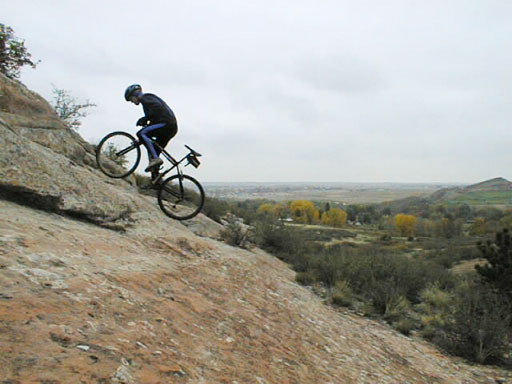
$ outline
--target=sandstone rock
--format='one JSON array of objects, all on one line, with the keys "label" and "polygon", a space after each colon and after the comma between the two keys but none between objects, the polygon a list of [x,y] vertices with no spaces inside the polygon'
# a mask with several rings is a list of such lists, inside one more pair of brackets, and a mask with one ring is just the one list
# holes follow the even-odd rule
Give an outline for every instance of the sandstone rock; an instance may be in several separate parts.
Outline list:
[{"label": "sandstone rock", "polygon": [[134,378],[130,370],[127,366],[123,365],[120,365],[112,376],[112,381],[113,383],[124,384],[133,384],[137,383]]},{"label": "sandstone rock", "polygon": [[[123,233],[0,200],[0,230],[5,241],[11,265],[0,270],[0,291],[13,298],[0,300],[0,381],[37,382],[101,382],[124,383],[234,383],[348,383],[481,384],[492,378],[506,377],[505,372],[489,367],[469,366],[459,360],[442,355],[437,349],[423,341],[404,337],[386,325],[326,306],[318,296],[294,282],[294,273],[281,261],[256,248],[248,252],[208,238],[200,238],[182,226],[159,225],[144,215]],[[39,280],[56,275],[62,278],[67,288],[49,289],[40,285]],[[77,346],[89,346],[88,352]]]},{"label": "sandstone rock", "polygon": [[94,166],[94,152],[93,147],[81,138],[79,134],[68,128],[58,117],[47,101],[35,93],[29,90],[20,82],[9,79],[0,73],[0,124],[7,126],[15,133],[50,149],[54,152],[62,154],[78,164]]},{"label": "sandstone rock", "polygon": [[137,210],[155,209],[143,199],[135,200],[129,195],[137,192],[125,181],[108,181],[96,170],[78,165],[65,156],[14,133],[9,127],[0,122],[0,185],[0,196],[12,200],[41,209],[66,214],[98,224],[116,229],[124,229],[133,222],[132,213]]},{"label": "sandstone rock", "polygon": [[86,345],[77,345],[76,348],[86,352],[89,351],[90,347]]}]

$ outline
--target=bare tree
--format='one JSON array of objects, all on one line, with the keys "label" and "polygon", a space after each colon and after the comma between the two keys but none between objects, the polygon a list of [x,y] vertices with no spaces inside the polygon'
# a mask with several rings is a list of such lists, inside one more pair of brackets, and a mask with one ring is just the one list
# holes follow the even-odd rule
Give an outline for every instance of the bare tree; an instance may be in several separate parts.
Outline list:
[{"label": "bare tree", "polygon": [[54,96],[52,105],[60,119],[64,121],[67,126],[75,130],[78,130],[81,123],[81,119],[89,114],[85,109],[93,107],[97,105],[87,100],[81,103],[66,90],[57,88],[54,85],[53,92]]}]

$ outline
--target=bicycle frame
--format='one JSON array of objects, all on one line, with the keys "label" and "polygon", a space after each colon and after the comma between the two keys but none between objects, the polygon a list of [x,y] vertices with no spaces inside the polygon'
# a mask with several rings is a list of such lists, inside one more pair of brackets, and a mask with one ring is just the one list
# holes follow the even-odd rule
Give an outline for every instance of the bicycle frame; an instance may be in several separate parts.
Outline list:
[{"label": "bicycle frame", "polygon": [[182,172],[179,166],[187,157],[188,155],[184,156],[183,158],[178,161],[164,149],[159,146],[157,142],[153,143],[157,146],[157,148],[161,150],[161,153],[172,165],[173,166],[161,173],[162,177],[171,171],[175,168],[177,169],[177,173],[181,176]]},{"label": "bicycle frame", "polygon": [[[158,174],[160,175],[150,183],[155,184],[161,180],[164,176],[170,172],[175,169],[179,177],[180,183],[180,192],[183,197],[183,186],[181,182],[183,177],[183,173],[179,165],[188,157],[190,153],[185,156],[179,160],[177,160],[169,153],[156,142],[157,141],[152,140],[153,145],[160,150],[161,154],[173,165],[163,172]],[[138,145],[144,145],[139,141],[137,141]]]}]

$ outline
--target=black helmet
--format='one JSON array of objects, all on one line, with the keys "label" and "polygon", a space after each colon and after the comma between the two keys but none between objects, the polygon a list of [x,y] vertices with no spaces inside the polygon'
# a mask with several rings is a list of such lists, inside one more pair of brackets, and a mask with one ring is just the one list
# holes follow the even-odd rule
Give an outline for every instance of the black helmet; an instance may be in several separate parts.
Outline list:
[{"label": "black helmet", "polygon": [[125,92],[125,99],[126,101],[130,101],[130,98],[137,92],[141,92],[142,90],[141,86],[138,84],[135,84],[128,86]]}]

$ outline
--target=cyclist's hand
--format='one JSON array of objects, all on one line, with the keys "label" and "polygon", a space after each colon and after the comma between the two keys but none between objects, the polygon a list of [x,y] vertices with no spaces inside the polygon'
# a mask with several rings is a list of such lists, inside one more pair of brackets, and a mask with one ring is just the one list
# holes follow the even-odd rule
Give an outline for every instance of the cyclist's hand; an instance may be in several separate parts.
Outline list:
[{"label": "cyclist's hand", "polygon": [[139,119],[138,120],[136,124],[138,126],[145,126],[147,123],[147,119],[145,116]]}]

